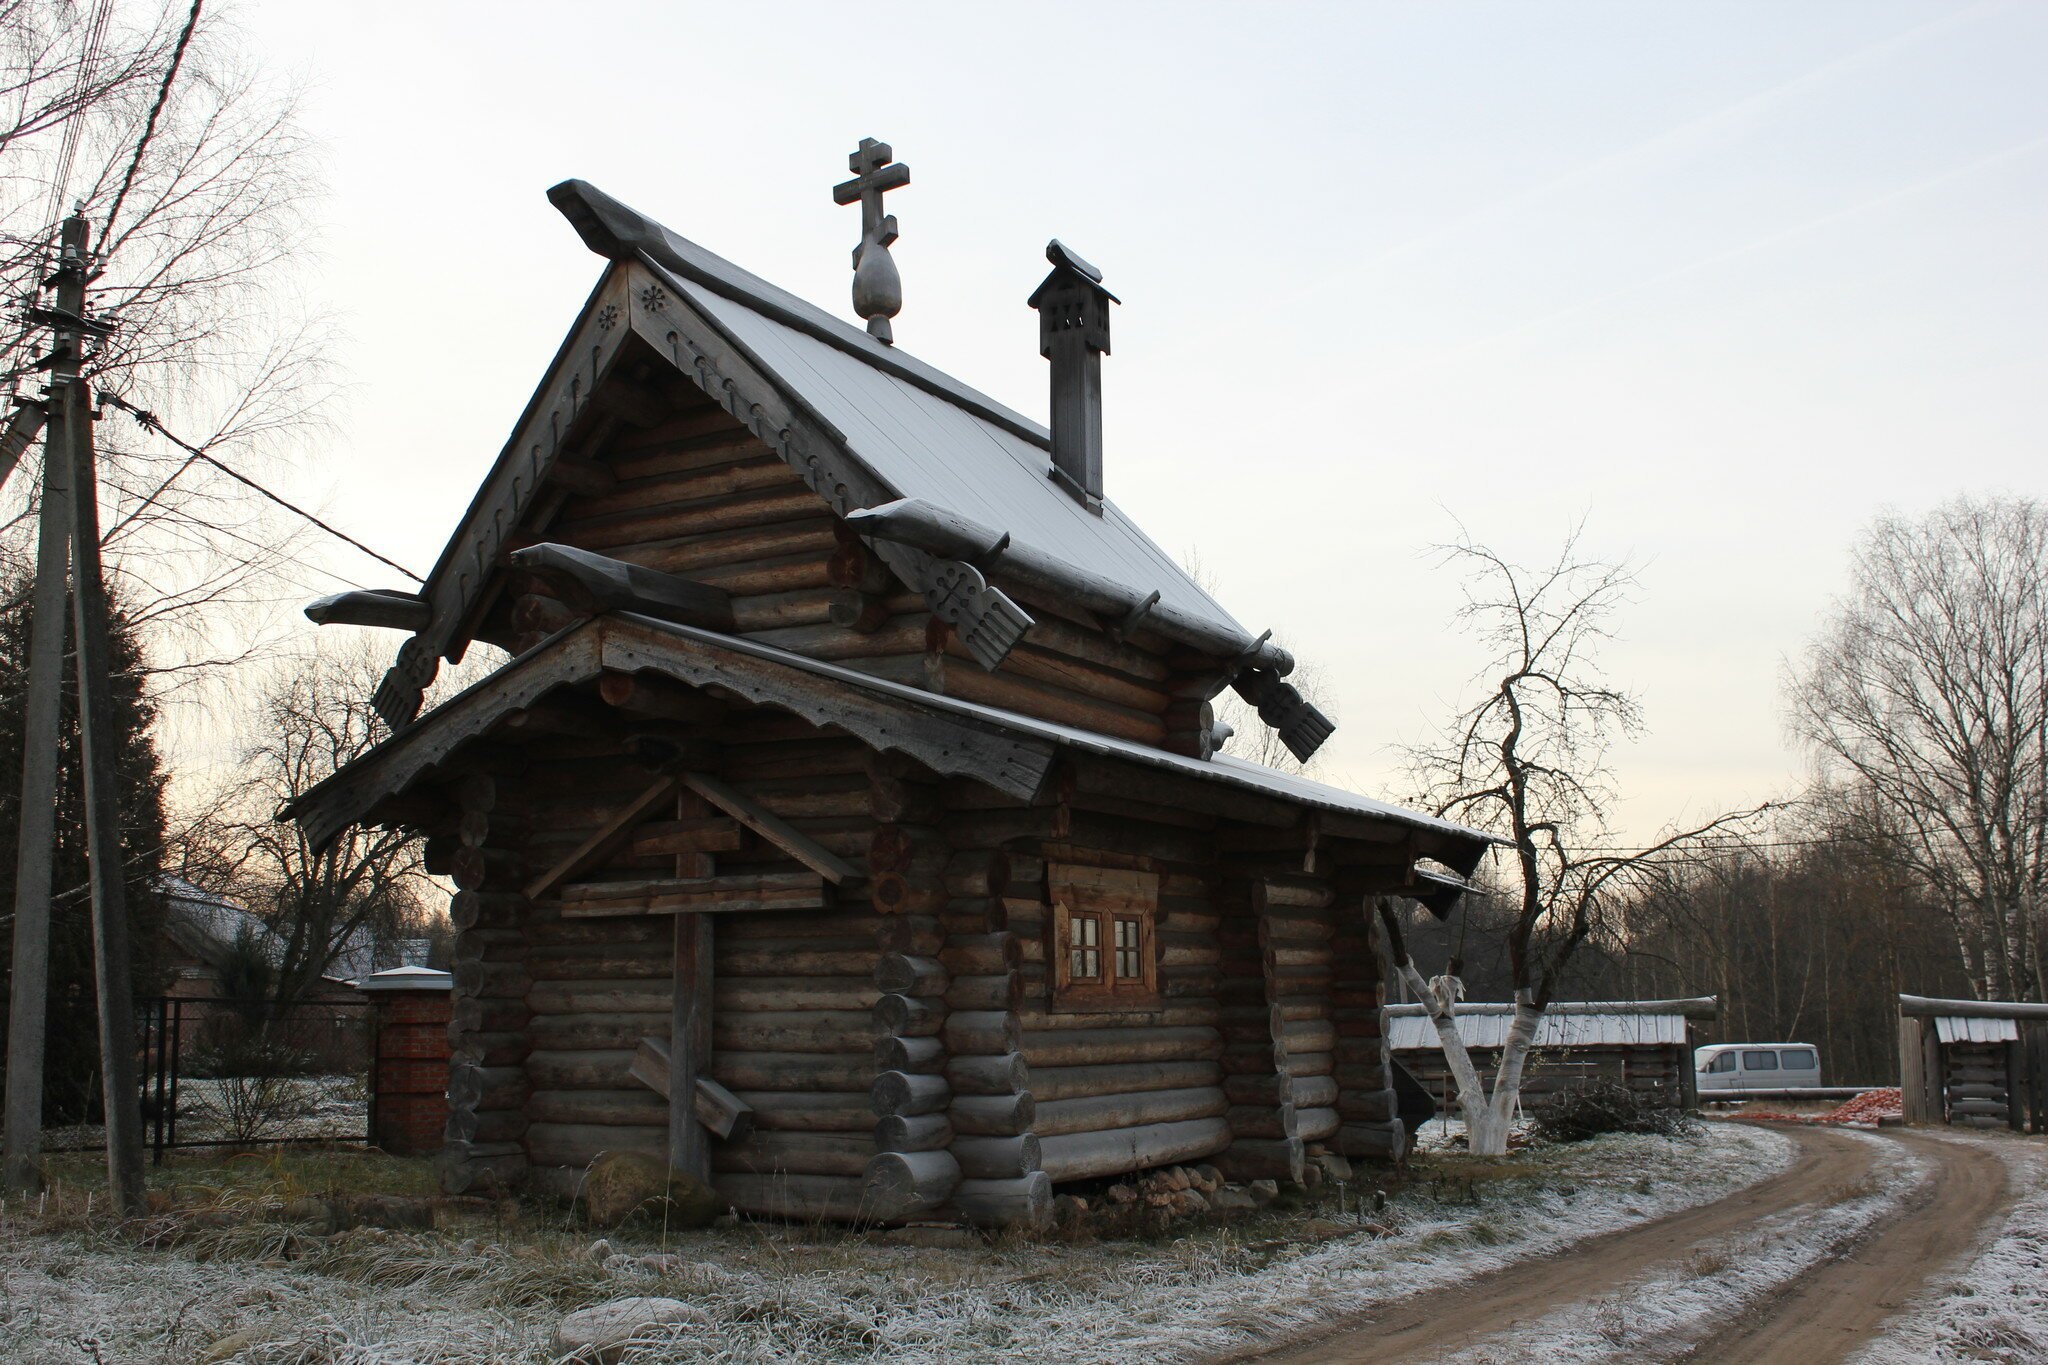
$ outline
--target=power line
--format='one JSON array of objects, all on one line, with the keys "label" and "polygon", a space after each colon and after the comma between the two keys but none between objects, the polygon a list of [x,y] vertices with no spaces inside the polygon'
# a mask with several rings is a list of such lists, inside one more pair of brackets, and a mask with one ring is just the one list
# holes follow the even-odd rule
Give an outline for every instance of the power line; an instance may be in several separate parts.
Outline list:
[{"label": "power line", "polygon": [[167,103],[187,49],[200,17],[203,0],[193,0],[186,22],[178,38],[155,100],[111,208],[101,238],[102,254],[110,255],[115,246],[114,230],[119,212],[141,167],[145,153],[155,134],[160,117]]},{"label": "power line", "polygon": [[71,101],[72,107],[67,117],[56,166],[53,171],[47,217],[54,224],[59,217],[81,133],[85,109],[104,49],[105,38],[111,18],[112,0],[100,0],[88,21]]},{"label": "power line", "polygon": [[167,485],[194,462],[204,462],[351,547],[423,585],[426,581],[423,577],[340,530],[312,513],[277,494],[213,456],[205,449],[184,440],[165,428],[153,413],[135,406],[112,392],[103,391],[96,395],[102,404],[117,407],[127,412],[145,429],[155,432],[187,452],[193,458],[173,472],[147,501],[153,501]]}]

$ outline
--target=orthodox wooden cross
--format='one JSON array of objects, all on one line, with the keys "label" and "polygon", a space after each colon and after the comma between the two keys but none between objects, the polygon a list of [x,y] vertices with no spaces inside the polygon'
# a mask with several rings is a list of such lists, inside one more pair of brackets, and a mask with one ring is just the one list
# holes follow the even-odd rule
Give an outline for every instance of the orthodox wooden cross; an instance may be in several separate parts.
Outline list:
[{"label": "orthodox wooden cross", "polygon": [[883,213],[883,193],[910,183],[909,167],[894,161],[890,145],[865,137],[848,159],[855,178],[834,186],[834,202],[842,206],[859,201],[862,213],[862,237],[852,256],[855,275],[852,290],[855,312],[865,320],[869,333],[885,344],[894,344],[890,319],[899,312],[903,301],[900,275],[887,248],[899,237],[895,215]]},{"label": "orthodox wooden cross", "polygon": [[[829,888],[852,876],[855,869],[754,800],[707,773],[687,772],[657,781],[563,859],[526,886],[528,898],[556,897],[566,918],[590,918],[669,913],[675,919],[672,1012],[669,1041],[643,1038],[629,1072],[669,1103],[669,1160],[672,1168],[705,1182],[710,1181],[709,1136],[741,1140],[751,1126],[752,1110],[707,1075],[713,1052],[713,915],[722,912],[816,909],[829,904]],[[567,878],[599,864],[628,843],[636,853],[674,855],[674,876],[634,881],[571,883]],[[718,876],[713,854],[739,849],[744,828],[803,865],[805,872]],[[668,806],[675,818],[650,825],[648,820]]]}]

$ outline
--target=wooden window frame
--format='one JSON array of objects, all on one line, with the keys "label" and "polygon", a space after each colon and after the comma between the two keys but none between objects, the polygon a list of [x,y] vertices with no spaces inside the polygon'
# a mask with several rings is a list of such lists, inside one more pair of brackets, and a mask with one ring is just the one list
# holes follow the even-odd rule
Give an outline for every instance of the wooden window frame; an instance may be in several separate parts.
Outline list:
[{"label": "wooden window frame", "polygon": [[[1051,1006],[1057,1010],[1153,1009],[1159,1006],[1156,936],[1159,877],[1153,873],[1050,862],[1047,867],[1050,936],[1047,947],[1052,969]],[[1084,977],[1075,974],[1077,937],[1085,941],[1077,946],[1094,953],[1095,974]],[[1135,975],[1119,969],[1135,965]]]}]

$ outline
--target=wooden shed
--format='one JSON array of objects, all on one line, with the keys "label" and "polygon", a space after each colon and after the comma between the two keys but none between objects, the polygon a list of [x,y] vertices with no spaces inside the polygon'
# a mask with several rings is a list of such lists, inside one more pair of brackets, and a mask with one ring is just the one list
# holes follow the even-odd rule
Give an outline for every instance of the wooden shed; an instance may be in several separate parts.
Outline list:
[{"label": "wooden shed", "polygon": [[[1595,1077],[1616,1080],[1673,1108],[1692,1109],[1698,1102],[1692,1064],[1693,1022],[1719,1017],[1716,997],[1673,1000],[1552,1003],[1546,1010],[1525,1069],[1522,1095],[1526,1107],[1538,1106],[1554,1093]],[[1387,1035],[1390,1054],[1451,1113],[1457,1110],[1457,1097],[1434,1023],[1419,1003],[1387,1006]],[[1488,1076],[1497,1065],[1515,1012],[1512,1003],[1460,1002],[1455,1018],[1476,1066]]]},{"label": "wooden shed", "polygon": [[[608,265],[422,592],[347,593],[308,608],[316,621],[392,627],[409,635],[374,702],[396,733],[289,810],[317,843],[358,820],[418,830],[458,890],[445,1183],[569,1179],[606,1150],[663,1152],[748,1213],[881,1220],[937,1216],[994,1225],[1043,1220],[1056,1184],[1203,1158],[1244,1177],[1299,1177],[1308,1141],[1364,1157],[1402,1149],[1381,1031],[1370,897],[1407,894],[1446,909],[1489,844],[1475,831],[1228,756],[1209,703],[1231,686],[1302,755],[1329,734],[1329,722],[1284,681],[1292,658],[1237,622],[1102,494],[1098,373],[1079,407],[1060,401],[1107,349],[1107,298],[1094,271],[1055,243],[1052,273],[1034,297],[1056,397],[1052,431],[686,241],[578,181],[550,196]],[[512,652],[488,677],[418,715],[435,670],[480,640]]]},{"label": "wooden shed", "polygon": [[1907,1123],[1943,1123],[1984,1128],[2008,1127],[2021,1132],[2048,1133],[2048,1003],[1933,999],[1903,994],[1899,997],[1902,1106]]}]

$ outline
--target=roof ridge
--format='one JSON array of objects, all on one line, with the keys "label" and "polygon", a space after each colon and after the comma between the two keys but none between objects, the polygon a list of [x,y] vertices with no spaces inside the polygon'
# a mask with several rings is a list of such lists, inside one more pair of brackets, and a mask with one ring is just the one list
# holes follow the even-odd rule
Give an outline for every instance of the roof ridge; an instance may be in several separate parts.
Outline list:
[{"label": "roof ridge", "polygon": [[864,330],[738,266],[582,180],[570,178],[552,187],[547,194],[592,251],[613,261],[639,260],[704,286],[972,412],[1050,451],[1050,430],[933,365],[877,340]]}]

